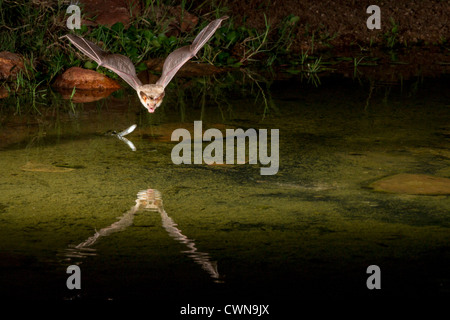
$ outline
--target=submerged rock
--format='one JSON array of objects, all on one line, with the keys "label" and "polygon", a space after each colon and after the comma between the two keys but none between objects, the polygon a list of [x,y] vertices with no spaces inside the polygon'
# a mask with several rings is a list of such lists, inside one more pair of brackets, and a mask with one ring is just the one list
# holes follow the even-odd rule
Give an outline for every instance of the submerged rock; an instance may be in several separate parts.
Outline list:
[{"label": "submerged rock", "polygon": [[428,175],[420,174],[399,174],[391,176],[376,181],[369,185],[375,191],[406,194],[423,195],[441,195],[450,194],[450,179]]},{"label": "submerged rock", "polygon": [[17,73],[21,70],[23,71],[25,68],[24,64],[23,59],[20,55],[6,51],[2,51],[0,54],[0,79],[9,79],[7,78],[15,79]]},{"label": "submerged rock", "polygon": [[54,87],[59,88],[71,89],[75,87],[81,90],[93,90],[120,89],[120,85],[115,81],[98,72],[77,67],[72,67],[64,72],[64,73],[57,78],[53,84]]}]

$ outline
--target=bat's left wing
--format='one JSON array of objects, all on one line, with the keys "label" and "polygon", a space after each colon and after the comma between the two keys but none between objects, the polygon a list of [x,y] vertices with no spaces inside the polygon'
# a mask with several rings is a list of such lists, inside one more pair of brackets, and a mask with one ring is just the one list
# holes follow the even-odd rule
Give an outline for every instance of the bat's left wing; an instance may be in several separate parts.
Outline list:
[{"label": "bat's left wing", "polygon": [[228,16],[224,16],[211,22],[199,33],[190,46],[185,46],[178,49],[172,52],[166,59],[164,63],[161,78],[155,83],[157,84],[166,87],[171,80],[178,71],[186,62],[197,54],[197,53],[213,35],[220,25],[222,21],[228,19]]},{"label": "bat's left wing", "polygon": [[137,91],[142,84],[136,74],[135,68],[132,62],[128,57],[118,54],[110,54],[106,52],[94,43],[76,35],[72,34],[69,34],[64,36],[83,53],[93,60],[99,65],[109,69],[118,75]]},{"label": "bat's left wing", "polygon": [[107,53],[99,47],[99,46],[92,42],[83,38],[73,34],[67,34],[67,35],[60,37],[62,38],[66,38],[70,40],[70,42],[82,52],[97,63],[99,66],[102,62],[102,60]]}]

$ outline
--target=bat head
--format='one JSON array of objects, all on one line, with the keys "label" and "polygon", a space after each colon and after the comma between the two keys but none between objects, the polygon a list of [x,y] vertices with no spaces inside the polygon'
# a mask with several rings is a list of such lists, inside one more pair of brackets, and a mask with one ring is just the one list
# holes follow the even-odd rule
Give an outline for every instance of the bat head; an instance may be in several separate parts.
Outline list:
[{"label": "bat head", "polygon": [[138,95],[141,102],[148,111],[152,113],[159,107],[162,102],[164,95],[164,87],[160,85],[152,84],[146,84],[148,85],[141,86],[138,91]]}]

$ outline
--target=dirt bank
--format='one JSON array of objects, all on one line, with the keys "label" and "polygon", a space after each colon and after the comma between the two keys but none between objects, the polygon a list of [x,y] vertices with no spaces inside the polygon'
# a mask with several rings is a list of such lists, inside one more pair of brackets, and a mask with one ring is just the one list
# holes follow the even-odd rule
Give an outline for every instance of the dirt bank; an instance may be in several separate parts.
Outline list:
[{"label": "dirt bank", "polygon": [[[422,44],[427,45],[440,44],[449,40],[450,32],[450,2],[437,0],[425,1],[397,0],[372,1],[366,0],[342,0],[328,1],[300,0],[269,1],[263,0],[233,1],[227,0],[223,4],[230,9],[232,15],[237,23],[241,23],[245,20],[246,25],[263,30],[265,26],[264,15],[266,15],[270,24],[276,28],[282,24],[284,18],[290,15],[299,16],[295,40],[292,46],[292,50],[306,49],[311,47],[312,33],[316,33],[315,46],[319,48],[325,46],[344,47],[357,44],[366,46],[370,44],[383,44],[391,34],[394,26],[398,26],[396,32],[396,41],[402,45]],[[369,30],[365,24],[370,14],[365,13],[369,5],[378,5],[381,10],[381,30]],[[324,41],[320,40],[321,34]],[[272,35],[276,35],[275,30]],[[328,34],[328,39],[324,36]]]},{"label": "dirt bank", "polygon": [[[273,40],[279,37],[280,30],[286,23],[286,16],[296,17],[292,36],[294,40],[290,49],[298,52],[313,47],[319,49],[334,47],[346,47],[356,45],[364,46],[386,44],[387,38],[393,38],[394,44],[400,44],[406,46],[418,44],[425,45],[440,45],[449,41],[450,31],[450,1],[444,0],[415,1],[407,0],[385,0],[381,1],[363,0],[343,0],[325,1],[303,0],[258,0],[236,1],[232,0],[212,1],[196,0],[185,3],[178,1],[164,1],[169,7],[184,6],[187,12],[197,15],[214,15],[216,10],[231,17],[234,24],[255,28],[262,32],[266,28],[265,15],[271,28],[269,38]],[[107,20],[109,16],[120,20],[119,10],[128,11],[126,15],[136,16],[140,14],[144,6],[141,0],[83,0],[85,13],[89,16]],[[370,5],[376,5],[380,7],[381,13],[381,30],[368,30],[366,22],[370,15],[366,11]]]},{"label": "dirt bank", "polygon": [[[450,11],[450,1],[435,0],[427,1],[395,0],[374,1],[364,0],[360,1],[352,0],[321,1],[305,0],[256,0],[240,1],[224,0],[217,4],[213,1],[195,0],[185,4],[185,11],[194,15],[208,19],[217,14],[226,14],[230,16],[230,22],[234,27],[241,26],[255,28],[262,34],[266,28],[266,20],[270,28],[267,40],[271,46],[284,36],[290,51],[293,57],[302,52],[310,54],[362,59],[360,71],[373,77],[385,80],[401,77],[403,80],[416,75],[429,76],[450,72],[450,54],[449,45],[450,27],[449,23]],[[85,10],[94,10],[96,15],[102,17],[102,12],[113,16],[111,6],[132,9],[132,16],[142,14],[143,5],[141,1],[133,0],[91,0],[86,2]],[[378,5],[381,11],[381,29],[368,30],[366,22],[370,15],[366,12],[369,5]],[[345,69],[354,69],[354,60],[336,65],[339,72],[346,73]],[[384,68],[371,68],[362,66],[374,57],[378,59],[376,65]],[[173,7],[183,5],[182,1],[168,1],[163,5]],[[265,55],[256,55],[257,60],[265,60]],[[239,57],[239,48],[234,47],[233,52]],[[138,1],[131,6],[128,1]]]}]

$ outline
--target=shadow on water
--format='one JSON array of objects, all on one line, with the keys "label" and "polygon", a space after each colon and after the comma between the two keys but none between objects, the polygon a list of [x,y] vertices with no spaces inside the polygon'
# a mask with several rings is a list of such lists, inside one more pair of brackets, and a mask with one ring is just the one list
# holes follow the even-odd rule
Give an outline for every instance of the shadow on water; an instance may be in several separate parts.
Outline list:
[{"label": "shadow on water", "polygon": [[[0,115],[0,286],[9,290],[2,293],[2,298],[57,299],[146,299],[229,298],[281,299],[390,296],[446,296],[450,295],[449,216],[450,206],[448,194],[430,195],[374,191],[370,186],[374,181],[401,173],[429,175],[444,178],[450,177],[448,77],[432,78],[417,77],[393,82],[331,76],[320,78],[320,83],[282,74],[275,78],[248,72],[241,74],[225,74],[186,81],[178,79],[170,85],[163,105],[153,114],[145,113],[135,95],[123,91],[100,101],[70,105],[53,99],[37,112],[21,108],[20,114],[13,100],[3,100]],[[192,132],[195,120],[203,120],[203,129],[254,128],[280,129],[280,168],[275,176],[260,176],[260,164],[174,165],[170,154],[177,142],[170,141],[172,132],[180,127]],[[66,267],[78,263],[82,271],[82,289],[78,292],[68,291]],[[382,273],[382,291],[371,291],[366,288],[367,266],[380,265]],[[125,131],[128,140],[120,141],[110,133]],[[135,130],[126,130],[133,124],[137,125]]]}]

